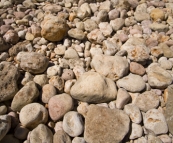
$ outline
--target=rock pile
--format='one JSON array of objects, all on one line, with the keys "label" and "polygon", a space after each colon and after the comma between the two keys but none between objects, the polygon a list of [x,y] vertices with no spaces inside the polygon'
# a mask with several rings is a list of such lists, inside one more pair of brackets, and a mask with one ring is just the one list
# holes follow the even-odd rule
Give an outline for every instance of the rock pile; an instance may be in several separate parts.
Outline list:
[{"label": "rock pile", "polygon": [[0,0],[0,143],[101,143],[173,143],[173,138],[173,55],[173,0],[167,0],[69,0]]}]

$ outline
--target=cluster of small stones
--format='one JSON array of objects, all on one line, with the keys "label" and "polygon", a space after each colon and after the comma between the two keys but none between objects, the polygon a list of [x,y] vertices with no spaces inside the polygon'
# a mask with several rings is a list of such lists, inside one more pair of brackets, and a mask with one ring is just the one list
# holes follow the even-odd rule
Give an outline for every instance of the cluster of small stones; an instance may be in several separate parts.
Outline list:
[{"label": "cluster of small stones", "polygon": [[0,0],[0,143],[173,143],[173,26],[173,0],[66,0]]}]

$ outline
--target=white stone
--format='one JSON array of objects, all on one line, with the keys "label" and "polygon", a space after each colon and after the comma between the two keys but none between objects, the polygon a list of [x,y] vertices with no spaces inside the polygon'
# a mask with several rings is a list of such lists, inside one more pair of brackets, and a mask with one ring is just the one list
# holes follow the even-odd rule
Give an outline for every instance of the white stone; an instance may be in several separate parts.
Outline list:
[{"label": "white stone", "polygon": [[142,129],[141,125],[134,123],[132,123],[132,131],[129,138],[131,139],[135,139],[141,137],[143,133],[143,129]]}]

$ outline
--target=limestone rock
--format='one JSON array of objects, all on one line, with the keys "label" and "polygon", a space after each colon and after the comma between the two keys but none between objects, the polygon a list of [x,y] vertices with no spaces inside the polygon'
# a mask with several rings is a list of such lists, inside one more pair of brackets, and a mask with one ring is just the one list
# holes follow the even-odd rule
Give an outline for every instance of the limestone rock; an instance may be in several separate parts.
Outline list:
[{"label": "limestone rock", "polygon": [[113,110],[105,107],[101,107],[96,105],[90,105],[89,108],[87,115],[85,119],[85,125],[84,138],[86,142],[93,143],[106,143],[121,142],[122,140],[128,132],[129,130],[129,125],[130,121],[128,117],[124,112],[117,109],[115,109]]},{"label": "limestone rock", "polygon": [[73,98],[82,101],[92,103],[96,103],[107,102],[115,99],[117,94],[117,91],[115,83],[110,79],[108,78],[106,78],[98,73],[94,72],[87,72],[83,74],[82,74],[76,82],[72,87],[70,93]]}]

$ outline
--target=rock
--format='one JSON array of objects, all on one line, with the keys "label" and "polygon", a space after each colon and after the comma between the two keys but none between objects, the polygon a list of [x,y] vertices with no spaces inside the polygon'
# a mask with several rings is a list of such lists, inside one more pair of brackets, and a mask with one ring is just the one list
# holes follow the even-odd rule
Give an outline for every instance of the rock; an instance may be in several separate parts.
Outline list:
[{"label": "rock", "polygon": [[44,103],[48,103],[49,99],[54,96],[55,96],[57,92],[55,87],[53,85],[47,84],[43,86],[42,90],[41,101]]},{"label": "rock", "polygon": [[157,143],[162,143],[162,141],[157,137],[155,135],[149,134],[148,137],[148,143],[154,143],[152,142]]},{"label": "rock", "polygon": [[105,10],[100,10],[97,15],[97,23],[104,22],[106,22],[108,18],[108,12]]},{"label": "rock", "polygon": [[113,20],[112,21],[111,19],[110,24],[115,32],[118,30],[119,30],[124,26],[125,22],[126,21],[122,18],[118,18]]},{"label": "rock", "polygon": [[68,48],[65,52],[64,58],[67,59],[78,59],[79,57],[79,56],[76,50],[72,48]]},{"label": "rock", "polygon": [[6,43],[2,37],[0,37],[0,52],[5,51],[9,49],[10,45]]},{"label": "rock", "polygon": [[63,121],[63,129],[68,135],[72,137],[76,137],[82,134],[84,130],[84,124],[82,118],[82,117],[78,112],[72,111],[67,112],[64,116]]},{"label": "rock", "polygon": [[107,22],[101,22],[99,25],[100,30],[103,34],[105,37],[110,37],[112,32],[113,32],[112,26]]},{"label": "rock", "polygon": [[53,143],[71,143],[71,139],[70,138],[63,130],[60,130],[56,132],[53,136]]},{"label": "rock", "polygon": [[64,55],[66,50],[66,46],[62,45],[58,45],[57,48],[54,49],[55,54],[60,55],[60,56]]},{"label": "rock", "polygon": [[164,20],[165,16],[164,11],[162,9],[156,8],[152,10],[150,14],[151,19],[155,21],[159,19],[162,20]]},{"label": "rock", "polygon": [[42,123],[46,123],[48,119],[48,112],[44,106],[38,103],[31,103],[29,104],[24,106],[21,110],[19,116],[20,121],[22,125],[23,126],[27,128],[33,129],[34,128],[38,125]]},{"label": "rock", "polygon": [[145,86],[145,83],[141,76],[133,74],[130,73],[128,76],[123,77],[123,78],[118,80],[117,82],[117,86],[120,87],[124,88],[128,91],[133,92],[139,92],[143,90],[144,90]]},{"label": "rock", "polygon": [[142,119],[141,113],[139,109],[136,105],[131,103],[132,104],[128,104],[124,106],[124,110],[131,120],[132,122],[137,124],[141,123]]},{"label": "rock", "polygon": [[6,61],[7,59],[8,57],[9,59],[9,54],[6,52],[2,52],[0,55],[0,61]]},{"label": "rock", "polygon": [[50,84],[56,87],[58,93],[61,93],[63,91],[64,87],[64,81],[61,77],[57,76],[52,76],[50,80],[49,79],[49,84]]},{"label": "rock", "polygon": [[116,55],[114,56],[97,55],[95,55],[92,60],[90,64],[93,69],[95,70],[99,73],[107,77],[113,79],[111,80],[116,80],[123,77],[124,76],[128,73],[129,67],[128,63],[126,59]]},{"label": "rock", "polygon": [[[43,7],[43,11],[53,13],[57,13],[61,11],[62,9],[63,8],[59,5],[55,4],[47,4]],[[42,0],[43,2],[46,0]],[[37,1],[38,1],[39,0],[37,0]]]},{"label": "rock", "polygon": [[17,32],[14,30],[8,30],[4,35],[3,37],[5,41],[6,42],[12,44],[16,44],[18,42],[19,38]]},{"label": "rock", "polygon": [[117,45],[114,43],[108,40],[104,40],[103,43],[103,49],[102,47],[104,54],[105,55],[110,56],[114,56],[116,52],[117,52],[119,48],[118,45]]},{"label": "rock", "polygon": [[159,66],[166,70],[171,70],[173,66],[173,63],[170,61],[166,59],[168,58],[164,57],[160,57],[162,58],[159,58],[158,63],[161,65]]},{"label": "rock", "polygon": [[25,75],[22,81],[21,82],[22,85],[27,85],[25,84],[31,81],[33,81],[34,76],[28,72],[25,72]]},{"label": "rock", "polygon": [[[130,121],[128,117],[123,111],[116,109],[113,110],[105,107],[102,107],[94,105],[90,105],[89,108],[87,115],[85,118],[85,125],[84,138],[86,142],[88,142],[93,143],[91,142],[98,143],[105,143],[121,142],[129,130],[129,125]],[[104,126],[103,124],[104,121]],[[117,130],[120,129],[122,130]]]},{"label": "rock", "polygon": [[162,43],[160,44],[159,45],[159,49],[160,47],[163,53],[164,57],[171,58],[173,58],[173,50],[171,50],[171,48],[166,45],[168,44]]},{"label": "rock", "polygon": [[93,43],[102,44],[103,40],[105,40],[105,38],[101,31],[99,29],[95,29],[91,31],[87,36],[88,40]]},{"label": "rock", "polygon": [[131,62],[130,65],[130,72],[134,74],[141,75],[141,76],[145,74],[145,69],[142,65],[135,62]]},{"label": "rock", "polygon": [[70,69],[64,69],[61,77],[63,78],[61,79],[67,80],[65,81],[70,80],[74,79],[75,76],[73,71]]},{"label": "rock", "polygon": [[116,107],[119,109],[125,108],[123,107],[130,101],[131,97],[128,92],[124,89],[123,88],[119,88],[118,90],[116,103]]},{"label": "rock", "polygon": [[158,107],[159,103],[159,98],[157,94],[155,92],[151,91],[146,91],[144,92],[138,96],[137,97],[134,104],[138,106],[140,110],[144,111],[145,112],[146,112],[151,109],[156,108]]},{"label": "rock", "polygon": [[117,18],[119,18],[120,12],[116,9],[112,9],[114,10],[109,11],[108,16],[109,16],[109,20],[113,20]]},{"label": "rock", "polygon": [[68,94],[70,94],[70,90],[72,86],[72,84],[73,86],[76,81],[76,79],[72,79],[74,80],[67,80],[65,83],[64,88],[64,92]]},{"label": "rock", "polygon": [[86,18],[86,17],[91,15],[91,11],[90,7],[88,3],[84,3],[78,8],[77,13],[77,17],[81,19],[81,20],[85,18]]},{"label": "rock", "polygon": [[135,140],[134,139],[134,143],[149,143],[147,142],[148,140],[144,137],[140,137],[142,138],[139,138]]},{"label": "rock", "polygon": [[[96,103],[107,102],[115,99],[117,94],[117,91],[115,83],[110,79],[108,78],[106,78],[98,73],[94,72],[87,72],[83,74],[82,74],[76,82],[72,87],[70,91],[71,96],[75,99],[86,102],[92,103]],[[98,88],[95,88],[96,87]]]},{"label": "rock", "polygon": [[30,73],[37,74],[42,73],[47,69],[49,62],[47,58],[41,54],[40,53],[32,52],[21,52],[17,54],[17,59],[16,57],[17,61],[21,62],[20,63],[20,67],[25,71],[32,72]]},{"label": "rock", "polygon": [[28,41],[26,40],[22,42],[19,42],[13,46],[9,49],[9,55],[14,57],[15,56],[20,52],[25,51],[29,51],[29,48],[28,50],[27,45],[28,45],[32,44]]},{"label": "rock", "polygon": [[85,37],[85,33],[81,30],[77,28],[73,29],[70,29],[68,32],[68,34],[69,36],[78,40],[83,40]]},{"label": "rock", "polygon": [[84,27],[85,31],[87,31],[91,32],[93,30],[98,28],[98,25],[97,24],[94,20],[90,19],[86,19],[88,20],[84,21]]},{"label": "rock", "polygon": [[66,35],[68,30],[68,25],[67,25],[65,20],[59,17],[51,15],[50,13],[49,15],[45,16],[43,22],[42,20],[41,26],[42,30],[41,31],[41,35],[46,39],[50,41],[59,41],[63,39]]},{"label": "rock", "polygon": [[148,47],[146,47],[144,40],[140,38],[134,37],[129,38],[121,47],[121,50],[126,50],[128,54],[127,57],[131,60],[137,62],[143,62],[149,59],[149,53],[150,51]]},{"label": "rock", "polygon": [[13,136],[13,134],[8,134],[5,136],[4,137],[1,141],[0,139],[0,143],[20,143],[20,141],[18,139]]},{"label": "rock", "polygon": [[141,125],[135,124],[137,123],[132,123],[132,131],[129,138],[131,139],[135,139],[141,137],[143,133],[143,129],[142,129]]},{"label": "rock", "polygon": [[83,137],[75,137],[74,139],[73,137],[72,143],[86,143]]},{"label": "rock", "polygon": [[25,39],[29,41],[33,41],[34,39],[34,35],[32,33],[28,32],[27,32],[25,36]]},{"label": "rock", "polygon": [[155,46],[157,47],[152,47],[151,50],[151,55],[156,56],[154,57],[159,57],[163,55],[163,50],[159,47]]},{"label": "rock", "polygon": [[52,132],[48,127],[43,124],[39,124],[36,128],[32,130],[30,134],[29,141],[31,143],[35,143],[42,142],[49,143],[53,143],[53,136]]},{"label": "rock", "polygon": [[167,25],[160,23],[155,22],[151,24],[150,27],[152,30],[160,32],[167,32],[169,28],[168,25]]},{"label": "rock", "polygon": [[12,101],[11,106],[12,110],[15,111],[19,111],[26,105],[31,103],[35,101],[39,95],[39,90],[37,88],[36,84],[32,81],[29,82],[22,88],[17,92]]},{"label": "rock", "polygon": [[170,135],[164,134],[163,135],[159,135],[158,138],[160,138],[160,140],[164,143],[171,143],[172,141],[171,142],[171,137],[168,136]]},{"label": "rock", "polygon": [[10,130],[11,126],[11,117],[8,115],[0,115],[0,122],[1,120],[0,125],[0,142],[8,132]]},{"label": "rock", "polygon": [[172,109],[173,103],[172,105],[173,99],[172,95],[173,91],[173,86],[171,85],[167,87],[164,92],[164,99],[166,103],[166,107],[165,114],[166,121],[169,129],[169,131],[172,135],[173,131],[173,121],[172,123],[173,119],[172,116],[173,118],[173,113]]},{"label": "rock", "polygon": [[42,74],[38,75],[35,75],[34,79],[32,80],[41,87],[42,87],[46,84],[48,84],[48,78],[46,74]]},{"label": "rock", "polygon": [[149,130],[153,131],[156,135],[161,134],[167,133],[168,129],[166,121],[164,116],[159,110],[155,109],[151,109],[147,111],[144,118],[144,127]]},{"label": "rock", "polygon": [[6,114],[7,110],[7,107],[4,105],[6,104],[0,103],[0,115],[2,115]]},{"label": "rock", "polygon": [[19,139],[22,140],[26,139],[29,132],[30,131],[26,128],[22,126],[18,125],[15,129],[14,136]]},{"label": "rock", "polygon": [[31,24],[31,32],[34,37],[34,38],[39,37],[41,37],[41,27],[36,25],[37,24],[33,24],[32,26]]},{"label": "rock", "polygon": [[0,85],[0,102],[12,99],[16,93],[17,93],[18,89],[17,81],[19,77],[19,72],[17,68],[11,63],[7,62],[1,62],[0,65],[0,82],[1,80]]},{"label": "rock", "polygon": [[8,30],[10,30],[14,29],[10,26],[12,25],[2,25],[1,27],[0,25],[0,31],[2,32],[0,32],[3,36]]},{"label": "rock", "polygon": [[64,93],[62,94],[56,95],[50,98],[49,103],[48,101],[49,112],[50,118],[54,121],[56,121],[60,119],[69,111],[73,109],[73,100],[70,95]]},{"label": "rock", "polygon": [[128,26],[126,27],[131,26],[132,26],[136,24],[137,22],[134,17],[127,17],[125,20],[125,26]]},{"label": "rock", "polygon": [[52,66],[47,69],[47,76],[49,77],[59,75],[61,75],[62,69],[60,66],[56,65]]},{"label": "rock", "polygon": [[166,70],[162,68],[158,65],[153,63],[154,64],[151,64],[148,68],[147,75],[148,73],[148,82],[151,87],[161,89],[165,88],[172,83],[173,78],[170,73],[169,74]]},{"label": "rock", "polygon": [[102,55],[103,53],[103,52],[101,48],[91,48],[89,52],[90,52],[92,58],[93,57],[96,55]]}]

